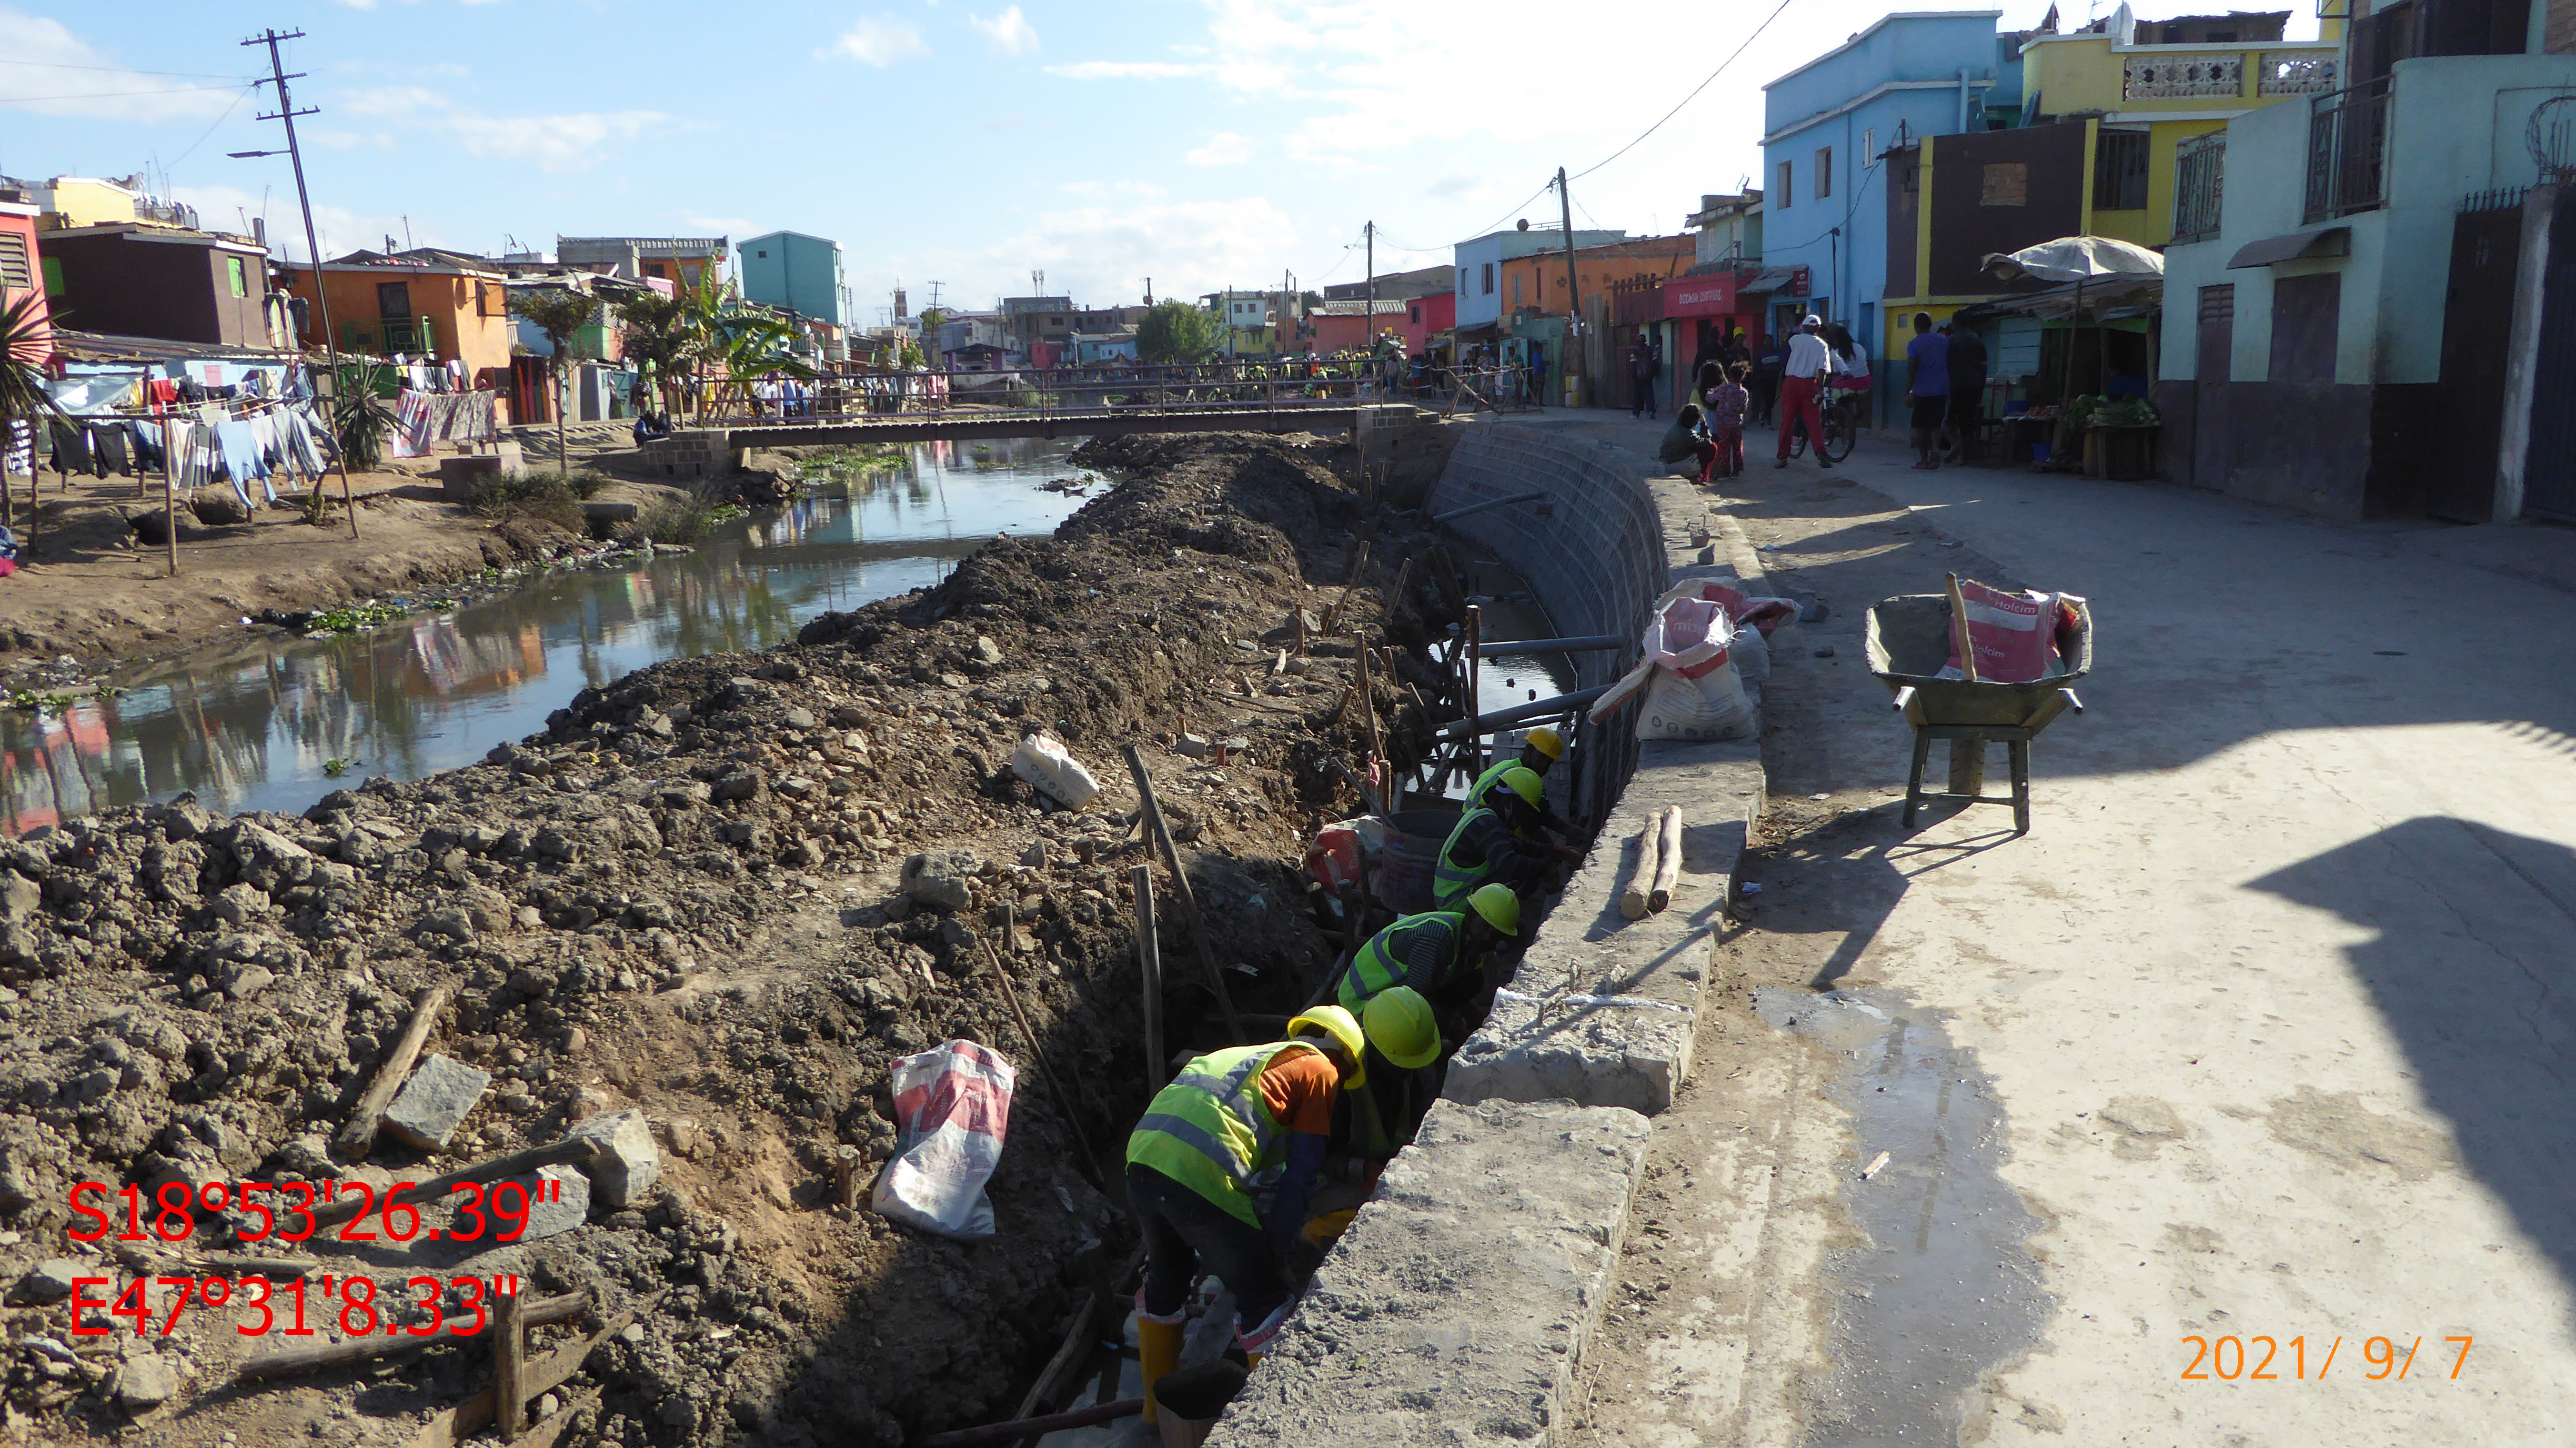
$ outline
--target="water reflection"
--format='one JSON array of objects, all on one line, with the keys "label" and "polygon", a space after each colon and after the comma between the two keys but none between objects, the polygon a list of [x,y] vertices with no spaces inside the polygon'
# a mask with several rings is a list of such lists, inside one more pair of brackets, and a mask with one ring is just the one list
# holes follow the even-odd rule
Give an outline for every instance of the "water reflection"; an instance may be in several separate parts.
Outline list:
[{"label": "water reflection", "polygon": [[121,697],[86,700],[58,716],[0,715],[0,823],[12,834],[102,808],[192,791],[213,808],[301,810],[328,789],[382,773],[408,779],[475,761],[494,744],[536,731],[579,690],[663,659],[772,645],[825,609],[845,609],[936,582],[982,539],[1001,532],[1047,533],[1083,501],[1035,485],[1072,474],[1069,440],[974,444],[922,444],[899,469],[820,491],[730,525],[697,552],[627,569],[550,573],[448,615],[425,615],[357,637],[253,640],[135,671]]}]

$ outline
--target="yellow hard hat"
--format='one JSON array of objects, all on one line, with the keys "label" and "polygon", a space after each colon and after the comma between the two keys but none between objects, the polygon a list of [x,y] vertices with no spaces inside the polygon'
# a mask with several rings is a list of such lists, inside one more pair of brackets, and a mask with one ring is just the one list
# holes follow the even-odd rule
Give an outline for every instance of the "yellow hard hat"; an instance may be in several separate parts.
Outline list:
[{"label": "yellow hard hat", "polygon": [[1553,728],[1543,726],[1530,731],[1525,740],[1526,745],[1536,749],[1553,762],[1563,759],[1564,746],[1562,738]]},{"label": "yellow hard hat", "polygon": [[1507,886],[1497,883],[1481,886],[1469,895],[1468,903],[1475,912],[1497,931],[1507,936],[1517,936],[1520,912],[1520,898]]},{"label": "yellow hard hat", "polygon": [[1526,767],[1514,766],[1503,773],[1496,782],[1496,787],[1507,787],[1533,808],[1540,806],[1543,798],[1544,786],[1539,775]]},{"label": "yellow hard hat", "polygon": [[1318,1027],[1345,1048],[1354,1063],[1354,1070],[1342,1084],[1344,1090],[1354,1090],[1365,1084],[1365,1054],[1366,1038],[1359,1023],[1348,1010],[1338,1005],[1321,1005],[1302,1013],[1288,1021],[1286,1034],[1293,1039],[1304,1025]]},{"label": "yellow hard hat", "polygon": [[1441,1039],[1428,1001],[1412,987],[1397,985],[1377,994],[1365,1004],[1363,1018],[1369,1042],[1396,1067],[1411,1070],[1430,1064],[1439,1054]]}]

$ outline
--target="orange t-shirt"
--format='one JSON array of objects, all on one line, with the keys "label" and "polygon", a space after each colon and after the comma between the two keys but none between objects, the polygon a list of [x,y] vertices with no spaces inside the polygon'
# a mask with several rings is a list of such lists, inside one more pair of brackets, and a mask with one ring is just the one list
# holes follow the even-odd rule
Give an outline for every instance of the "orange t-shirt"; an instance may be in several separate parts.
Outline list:
[{"label": "orange t-shirt", "polygon": [[1259,1089],[1275,1117],[1293,1132],[1328,1135],[1331,1130],[1333,1108],[1340,1088],[1338,1070],[1331,1060],[1313,1047],[1279,1052],[1263,1067],[1258,1078]]}]

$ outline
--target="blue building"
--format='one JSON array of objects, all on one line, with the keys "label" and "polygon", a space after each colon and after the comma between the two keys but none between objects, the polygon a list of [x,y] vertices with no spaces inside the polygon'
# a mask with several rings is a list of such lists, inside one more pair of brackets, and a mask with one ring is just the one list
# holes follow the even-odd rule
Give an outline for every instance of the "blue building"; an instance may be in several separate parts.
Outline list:
[{"label": "blue building", "polygon": [[1804,311],[1844,323],[1870,350],[1881,393],[1903,385],[1876,354],[1887,269],[1887,170],[1881,159],[1893,147],[1927,135],[1986,129],[1989,92],[2018,91],[2019,75],[1999,79],[1998,10],[1890,14],[1838,47],[1765,85],[1763,265],[1803,271],[1804,293],[1787,284],[1772,294],[1768,331],[1791,332]]},{"label": "blue building", "polygon": [[792,310],[808,318],[847,328],[847,294],[843,278],[840,247],[832,240],[789,231],[780,231],[743,240],[737,248],[742,294],[749,301]]}]

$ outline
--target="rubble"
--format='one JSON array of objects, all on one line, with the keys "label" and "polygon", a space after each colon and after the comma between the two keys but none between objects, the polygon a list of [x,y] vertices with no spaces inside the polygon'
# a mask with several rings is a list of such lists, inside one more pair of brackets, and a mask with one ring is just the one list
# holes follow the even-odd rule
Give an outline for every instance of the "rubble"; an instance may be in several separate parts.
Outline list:
[{"label": "rubble", "polygon": [[[661,1295],[641,1340],[613,1336],[591,1356],[582,1442],[678,1448],[732,1440],[884,1444],[1008,1414],[1090,1281],[1081,1263],[1131,1249],[1126,1221],[1077,1168],[1077,1132],[1118,1140],[1145,1101],[1128,867],[1150,860],[1123,770],[1080,810],[1057,806],[1009,770],[1019,739],[1042,729],[1096,768],[1183,725],[1246,744],[1222,772],[1153,752],[1155,781],[1230,988],[1246,1013],[1293,1013],[1332,956],[1304,911],[1255,906],[1303,899],[1302,834],[1352,798],[1326,761],[1352,752],[1346,661],[1327,657],[1256,708],[1240,700],[1235,647],[1300,604],[1309,577],[1339,583],[1353,499],[1294,439],[1142,438],[1098,448],[1097,461],[1138,471],[1045,539],[996,539],[935,588],[817,619],[780,650],[675,660],[581,691],[534,733],[459,771],[332,791],[304,812],[214,817],[192,800],[112,810],[0,846],[0,1228],[0,1282],[49,1284],[60,1273],[71,1184],[436,1178],[425,1149],[480,1160],[595,1131],[611,1151],[567,1175],[564,1229],[514,1246],[513,1269],[544,1293],[592,1291],[604,1317]],[[972,1247],[918,1236],[828,1200],[846,1147],[869,1173],[893,1150],[887,1062],[952,1037],[1026,1054],[983,951],[990,946],[1073,1103],[1023,1092],[990,1190],[999,1233]],[[256,1402],[189,1395],[259,1349],[224,1313],[190,1313],[166,1346],[192,1436],[274,1434]],[[439,1343],[372,1384],[327,1372],[307,1380],[335,1415],[453,1406],[477,1388],[484,1350]],[[31,1365],[0,1390],[41,1442],[101,1441],[121,1389]],[[366,1157],[330,1153],[429,991],[451,991]],[[1206,985],[1175,970],[1164,1018],[1174,1045],[1215,1045]],[[362,1259],[324,1233],[297,1249],[342,1274]],[[1366,582],[1339,609],[1345,626],[1380,609]],[[442,1076],[458,1089],[438,1113],[411,1092]],[[1409,604],[1391,623],[1399,646],[1422,642]],[[7,1308],[16,1338],[56,1307]],[[1164,951],[1185,962],[1196,952],[1177,918]],[[1394,720],[1401,683],[1383,682],[1378,712]],[[78,1276],[136,1270],[76,1256]]]}]

